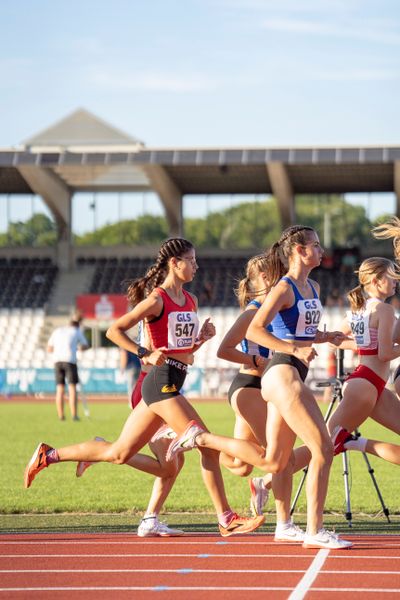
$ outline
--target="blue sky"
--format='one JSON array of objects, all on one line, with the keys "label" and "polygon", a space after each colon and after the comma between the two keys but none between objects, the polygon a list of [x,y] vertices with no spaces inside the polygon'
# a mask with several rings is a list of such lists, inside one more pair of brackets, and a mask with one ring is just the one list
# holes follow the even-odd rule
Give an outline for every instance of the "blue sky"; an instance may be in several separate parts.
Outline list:
[{"label": "blue sky", "polygon": [[[16,145],[79,107],[84,107],[150,146],[243,146],[400,144],[400,121],[398,117],[400,90],[400,3],[396,0],[156,0],[149,2],[130,0],[70,0],[66,3],[59,0],[1,2],[0,71],[0,148]],[[393,197],[378,202],[390,209]],[[91,228],[88,218],[80,220]],[[20,215],[14,207],[13,219]],[[366,206],[367,198],[358,199]]]}]

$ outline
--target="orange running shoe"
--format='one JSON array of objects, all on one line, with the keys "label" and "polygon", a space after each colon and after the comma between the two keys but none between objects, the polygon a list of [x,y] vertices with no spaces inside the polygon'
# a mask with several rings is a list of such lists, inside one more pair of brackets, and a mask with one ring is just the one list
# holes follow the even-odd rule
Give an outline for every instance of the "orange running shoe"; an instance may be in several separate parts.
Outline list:
[{"label": "orange running shoe", "polygon": [[263,524],[265,520],[264,515],[259,515],[251,518],[241,517],[235,513],[234,513],[231,520],[227,526],[219,525],[219,529],[221,536],[226,537],[232,535],[249,533],[253,531]]},{"label": "orange running shoe", "polygon": [[46,452],[52,449],[52,447],[44,443],[40,443],[36,449],[25,470],[24,479],[24,487],[29,488],[34,479],[39,472],[48,466],[47,461]]}]

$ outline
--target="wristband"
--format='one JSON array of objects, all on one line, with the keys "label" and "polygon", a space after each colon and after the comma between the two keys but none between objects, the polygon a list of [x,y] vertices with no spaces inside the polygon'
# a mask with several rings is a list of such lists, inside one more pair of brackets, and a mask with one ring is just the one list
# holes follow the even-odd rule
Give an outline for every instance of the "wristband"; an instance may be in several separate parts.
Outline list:
[{"label": "wristband", "polygon": [[256,355],[252,355],[253,365],[254,363],[255,368],[258,368],[258,365],[256,359]]}]

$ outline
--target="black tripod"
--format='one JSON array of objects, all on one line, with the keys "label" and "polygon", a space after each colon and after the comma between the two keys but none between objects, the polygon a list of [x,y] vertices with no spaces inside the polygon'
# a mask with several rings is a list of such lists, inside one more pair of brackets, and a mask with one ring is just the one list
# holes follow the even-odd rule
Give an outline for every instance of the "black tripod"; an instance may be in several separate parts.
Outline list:
[{"label": "black tripod", "polygon": [[[343,364],[344,356],[344,350],[336,350],[336,380],[317,383],[317,387],[327,387],[332,386],[332,398],[324,418],[325,424],[328,420],[336,402],[340,402],[343,396],[342,391],[344,381],[346,377]],[[349,475],[349,458],[346,451],[342,455],[343,466],[344,488],[346,504],[346,511],[345,516],[350,527],[352,527],[352,518],[350,494]],[[366,453],[362,453],[364,459],[374,487],[382,507],[382,511],[386,517],[390,524],[389,510],[385,505],[384,501],[376,480],[373,469]],[[303,475],[292,503],[290,514],[292,515],[295,509],[299,497],[305,482],[308,471],[308,466],[303,469]],[[357,437],[361,435],[357,428],[354,432]]]}]

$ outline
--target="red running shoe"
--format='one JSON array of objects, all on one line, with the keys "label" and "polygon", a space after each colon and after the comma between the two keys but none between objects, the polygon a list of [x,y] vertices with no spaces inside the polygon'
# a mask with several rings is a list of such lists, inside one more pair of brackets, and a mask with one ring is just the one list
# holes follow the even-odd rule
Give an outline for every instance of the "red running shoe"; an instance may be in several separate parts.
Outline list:
[{"label": "red running shoe", "polygon": [[341,426],[337,426],[332,433],[332,440],[334,447],[334,454],[335,456],[341,453],[347,451],[344,445],[347,441],[358,439]]}]

